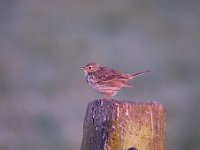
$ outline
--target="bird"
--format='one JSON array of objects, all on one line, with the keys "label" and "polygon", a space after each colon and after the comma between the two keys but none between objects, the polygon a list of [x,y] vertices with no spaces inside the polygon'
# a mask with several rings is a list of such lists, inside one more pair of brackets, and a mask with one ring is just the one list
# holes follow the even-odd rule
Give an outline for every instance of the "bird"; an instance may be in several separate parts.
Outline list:
[{"label": "bird", "polygon": [[89,63],[82,67],[79,68],[84,71],[85,78],[87,82],[93,89],[99,93],[104,95],[106,97],[103,99],[107,99],[112,96],[115,96],[122,87],[132,87],[132,86],[128,84],[128,81],[135,78],[137,76],[150,72],[150,70],[148,70],[140,72],[128,74],[124,73],[121,72],[108,67],[103,66],[94,62],[90,63]]}]

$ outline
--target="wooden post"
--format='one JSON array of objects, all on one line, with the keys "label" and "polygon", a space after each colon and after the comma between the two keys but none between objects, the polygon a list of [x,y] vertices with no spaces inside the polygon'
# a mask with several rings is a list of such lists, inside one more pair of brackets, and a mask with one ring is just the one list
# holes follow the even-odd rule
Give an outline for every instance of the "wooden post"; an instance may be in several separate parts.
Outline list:
[{"label": "wooden post", "polygon": [[112,100],[96,100],[89,103],[88,106],[84,122],[82,143],[81,150],[135,150],[166,150],[166,113],[163,107],[160,103],[154,102],[146,102],[148,103],[136,102],[120,101]]}]

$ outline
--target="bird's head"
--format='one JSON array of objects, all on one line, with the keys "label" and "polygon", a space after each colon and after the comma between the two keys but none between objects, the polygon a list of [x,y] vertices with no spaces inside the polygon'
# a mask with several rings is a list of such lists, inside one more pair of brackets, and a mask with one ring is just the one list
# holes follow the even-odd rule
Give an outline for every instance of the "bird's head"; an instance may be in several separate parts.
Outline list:
[{"label": "bird's head", "polygon": [[96,63],[89,63],[83,67],[81,67],[79,68],[85,72],[85,74],[86,74],[97,71],[99,69],[100,65]]}]

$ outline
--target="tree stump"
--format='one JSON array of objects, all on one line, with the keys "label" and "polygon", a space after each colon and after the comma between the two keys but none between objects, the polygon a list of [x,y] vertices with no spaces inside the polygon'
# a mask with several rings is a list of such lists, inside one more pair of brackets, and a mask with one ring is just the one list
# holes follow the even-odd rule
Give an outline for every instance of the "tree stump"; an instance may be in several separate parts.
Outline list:
[{"label": "tree stump", "polygon": [[89,103],[87,109],[84,122],[82,143],[81,150],[129,150],[127,149],[136,150],[166,150],[166,113],[163,107],[160,103],[154,102],[131,102],[127,101],[105,100],[96,100]]}]

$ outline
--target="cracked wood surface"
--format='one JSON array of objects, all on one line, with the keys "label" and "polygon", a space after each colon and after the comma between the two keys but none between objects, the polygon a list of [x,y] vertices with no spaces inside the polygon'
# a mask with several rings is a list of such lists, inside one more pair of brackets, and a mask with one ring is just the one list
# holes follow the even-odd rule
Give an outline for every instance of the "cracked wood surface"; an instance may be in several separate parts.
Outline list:
[{"label": "cracked wood surface", "polygon": [[112,100],[114,99],[106,100],[100,99],[91,102],[88,104],[87,111],[85,117],[83,131],[83,136],[82,141],[81,150],[127,150],[130,148],[141,150],[166,150],[166,113],[164,107],[160,103],[154,102],[142,102],[122,101]]}]

